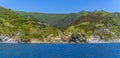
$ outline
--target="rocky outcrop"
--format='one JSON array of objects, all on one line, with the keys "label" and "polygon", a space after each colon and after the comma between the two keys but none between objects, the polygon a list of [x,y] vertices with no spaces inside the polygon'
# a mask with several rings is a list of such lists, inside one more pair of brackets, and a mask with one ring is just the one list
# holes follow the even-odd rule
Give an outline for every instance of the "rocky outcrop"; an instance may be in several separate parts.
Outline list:
[{"label": "rocky outcrop", "polygon": [[106,40],[101,39],[101,37],[97,35],[93,35],[89,37],[92,39],[87,42],[90,43],[120,43],[120,38],[112,39],[114,40],[110,40],[104,41]]},{"label": "rocky outcrop", "polygon": [[24,43],[20,40],[16,40],[7,36],[2,36],[4,35],[0,36],[0,43]]}]

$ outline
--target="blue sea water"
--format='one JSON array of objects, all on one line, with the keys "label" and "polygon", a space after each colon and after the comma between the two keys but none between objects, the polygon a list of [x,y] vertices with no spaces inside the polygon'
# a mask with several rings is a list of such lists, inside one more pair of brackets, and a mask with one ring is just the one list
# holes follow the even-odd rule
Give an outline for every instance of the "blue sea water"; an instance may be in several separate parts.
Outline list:
[{"label": "blue sea water", "polygon": [[105,44],[0,44],[0,58],[120,58],[120,43],[105,43],[107,44],[103,43]]}]

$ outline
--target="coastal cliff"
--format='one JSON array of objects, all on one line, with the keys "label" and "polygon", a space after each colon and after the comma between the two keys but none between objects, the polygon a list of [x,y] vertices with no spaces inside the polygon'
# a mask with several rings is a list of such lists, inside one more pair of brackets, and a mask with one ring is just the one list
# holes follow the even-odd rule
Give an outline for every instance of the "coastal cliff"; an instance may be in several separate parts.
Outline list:
[{"label": "coastal cliff", "polygon": [[[12,39],[14,41],[19,40],[20,38],[21,42],[30,43],[67,43],[72,39],[71,36],[72,34],[76,34],[80,40],[76,43],[102,43],[119,42],[120,40],[120,13],[118,12],[112,12],[114,13],[107,12],[103,10],[99,11],[95,11],[91,12],[87,11],[81,11],[77,13],[63,14],[49,14],[34,12],[28,12],[18,11],[14,11],[10,9],[6,9],[6,8],[0,6],[0,36],[5,36],[4,38],[6,38],[6,34],[7,36],[8,34],[7,38]],[[3,37],[0,37],[1,38]]]}]

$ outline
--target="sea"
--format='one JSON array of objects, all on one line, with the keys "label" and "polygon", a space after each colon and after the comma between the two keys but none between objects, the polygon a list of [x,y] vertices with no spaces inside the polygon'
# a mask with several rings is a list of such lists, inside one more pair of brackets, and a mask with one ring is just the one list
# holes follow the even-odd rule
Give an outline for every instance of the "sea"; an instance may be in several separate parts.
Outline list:
[{"label": "sea", "polygon": [[65,44],[61,43],[57,44],[9,44],[11,43],[7,44],[3,43],[1,44],[0,45],[0,58],[120,58],[120,43],[95,43],[87,44],[89,43],[83,44]]}]

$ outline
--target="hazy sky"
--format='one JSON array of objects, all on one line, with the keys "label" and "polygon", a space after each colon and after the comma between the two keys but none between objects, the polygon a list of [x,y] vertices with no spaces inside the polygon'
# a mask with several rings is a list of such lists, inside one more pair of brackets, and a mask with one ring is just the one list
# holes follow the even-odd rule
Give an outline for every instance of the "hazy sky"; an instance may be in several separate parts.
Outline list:
[{"label": "hazy sky", "polygon": [[103,10],[111,12],[120,12],[120,0],[0,0],[0,4],[1,6],[15,10],[21,11],[34,12],[50,13],[65,13],[78,12],[82,10],[94,11],[97,10]]}]

